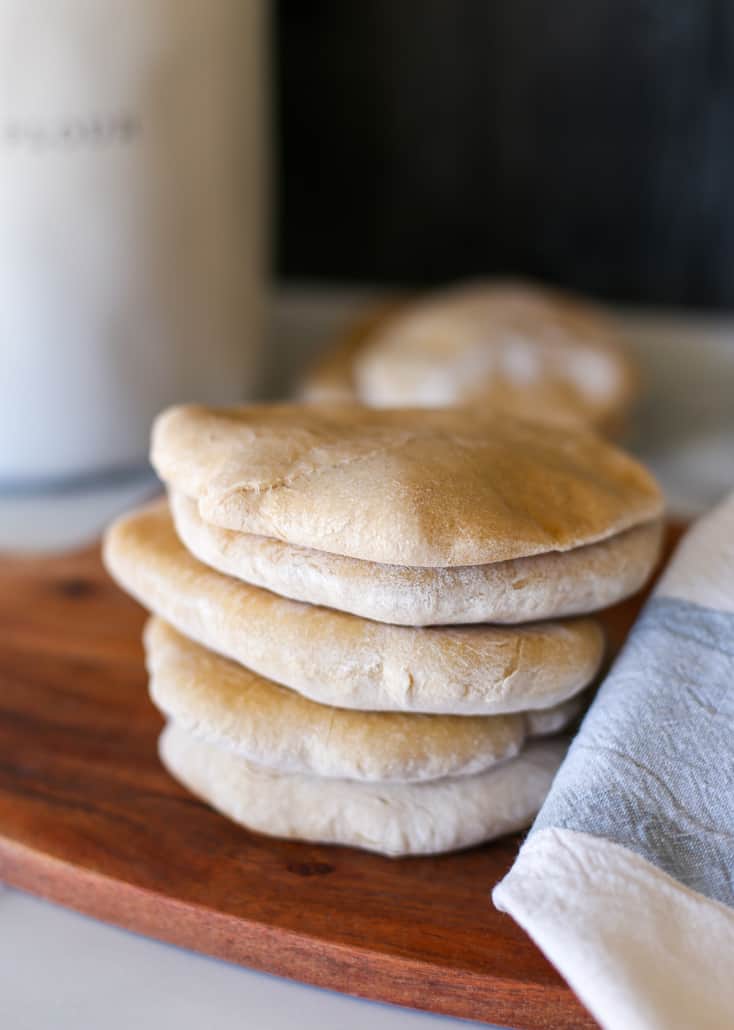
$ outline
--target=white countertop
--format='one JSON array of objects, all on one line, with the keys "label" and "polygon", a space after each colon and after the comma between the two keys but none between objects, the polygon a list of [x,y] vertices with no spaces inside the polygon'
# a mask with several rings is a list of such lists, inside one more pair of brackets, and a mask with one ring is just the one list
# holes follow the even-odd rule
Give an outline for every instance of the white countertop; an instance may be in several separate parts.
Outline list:
[{"label": "white countertop", "polygon": [[[446,1030],[471,1025],[464,1022],[361,1001],[238,968],[119,930],[9,889],[0,890],[0,1026],[9,1030],[143,1030],[173,1026],[178,1030],[245,1028],[258,1030],[372,1028],[377,1020],[382,1030]],[[643,371],[647,394],[627,443],[658,473],[674,510],[690,515],[710,505],[734,485],[734,320],[652,313],[643,315],[627,312],[622,315]],[[0,493],[0,549],[46,550],[76,546],[92,538],[115,512],[138,501],[156,488],[150,475],[142,469],[140,475],[77,492],[67,491],[18,497]],[[266,388],[271,395],[283,390],[324,341],[334,334],[376,291],[288,291],[273,307],[268,334]]]},{"label": "white countertop", "polygon": [[0,1025],[6,1030],[186,1030],[304,1030],[372,1030],[377,1022],[381,1030],[448,1030],[470,1026],[466,1022],[358,1000],[245,969],[138,936],[6,888],[0,894]]}]

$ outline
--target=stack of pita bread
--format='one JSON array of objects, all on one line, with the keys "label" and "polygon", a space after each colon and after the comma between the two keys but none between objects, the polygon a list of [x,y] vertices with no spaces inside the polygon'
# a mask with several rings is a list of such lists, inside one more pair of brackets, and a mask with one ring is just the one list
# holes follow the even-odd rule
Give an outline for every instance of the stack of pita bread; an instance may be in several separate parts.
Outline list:
[{"label": "stack of pita bread", "polygon": [[656,564],[661,530],[661,496],[653,480],[635,460],[586,431],[497,415],[439,410],[280,405],[217,410],[192,406],[173,408],[157,419],[151,458],[168,491],[168,499],[119,519],[106,534],[105,559],[115,579],[154,614],[144,633],[152,699],[168,720],[160,741],[161,758],[173,775],[225,815],[256,831],[279,836],[357,846],[391,855],[434,853],[465,847],[527,826],[537,811],[564,754],[565,740],[556,735],[576,717],[603,658],[603,631],[587,614],[636,592]]},{"label": "stack of pita bread", "polygon": [[355,401],[371,407],[413,406],[430,407],[458,406],[501,407],[516,413],[588,424],[613,435],[619,432],[636,393],[637,373],[618,328],[607,314],[587,300],[536,284],[499,280],[456,286],[431,293],[422,299],[389,305],[357,326],[307,374],[300,388],[300,398],[310,403]]}]

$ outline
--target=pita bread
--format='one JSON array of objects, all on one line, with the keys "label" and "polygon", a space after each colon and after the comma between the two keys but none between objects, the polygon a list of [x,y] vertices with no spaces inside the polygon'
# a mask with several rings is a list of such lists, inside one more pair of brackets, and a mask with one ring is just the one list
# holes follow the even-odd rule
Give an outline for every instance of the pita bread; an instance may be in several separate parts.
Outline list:
[{"label": "pita bread", "polygon": [[513,627],[488,626],[409,628],[368,621],[349,614],[292,601],[218,573],[196,560],[178,540],[166,504],[158,504],[119,519],[107,532],[103,548],[106,566],[119,583],[144,605],[190,639],[320,703],[356,709],[490,715],[552,706],[578,693],[595,676],[603,656],[603,633],[591,619]]},{"label": "pita bread", "polygon": [[381,563],[433,567],[485,564],[554,551],[565,551],[607,538],[662,514],[662,495],[649,473],[637,462],[589,432],[490,414],[481,417],[457,410],[376,410],[317,406],[255,406],[220,410],[188,406],[171,409],[155,421],[151,459],[165,483],[197,501],[202,519],[221,528],[267,536],[299,546]]},{"label": "pita bread", "polygon": [[590,703],[589,692],[584,692],[550,708],[533,710],[522,713],[526,721],[527,737],[544,737],[553,735],[565,730],[581,716]]},{"label": "pita bread", "polygon": [[[161,619],[151,618],[144,634],[151,698],[162,713],[191,735],[227,749],[256,764],[281,772],[374,782],[410,782],[474,774],[518,754],[530,733],[531,720],[522,714],[482,717],[356,711],[318,704],[186,639]],[[548,710],[535,726],[541,733],[558,731],[576,714],[570,703]]]},{"label": "pita bread", "polygon": [[386,319],[404,307],[404,302],[392,301],[380,305],[366,315],[354,321],[349,330],[339,339],[338,344],[320,355],[301,382],[298,392],[299,399],[306,403],[349,404],[357,402],[353,373],[355,359],[363,348],[366,340],[383,324]]},{"label": "pita bread", "polygon": [[204,563],[224,573],[290,598],[330,607],[378,621],[413,626],[463,624],[482,622],[509,624],[588,613],[609,606],[636,592],[648,579],[658,560],[662,535],[662,520],[645,523],[600,542],[566,552],[555,552],[486,565],[445,568],[420,568],[379,564],[302,548],[266,537],[225,530],[202,521],[196,503],[173,490],[169,498],[176,531],[188,550]]},{"label": "pita bread", "polygon": [[605,313],[581,298],[527,283],[497,281],[465,285],[431,293],[426,297],[382,310],[356,324],[348,336],[322,358],[301,384],[300,396],[310,403],[357,401],[374,407],[419,406],[489,405],[544,418],[566,417],[606,427],[619,423],[637,391],[637,373],[617,330]]},{"label": "pita bread", "polygon": [[174,778],[222,814],[250,830],[274,836],[361,848],[391,856],[433,854],[465,848],[527,827],[539,810],[564,755],[568,743],[557,739],[531,745],[516,758],[474,776],[415,783],[373,784],[273,772],[255,765],[227,751],[196,739],[171,723],[160,736],[159,751],[163,763]]},{"label": "pita bread", "polygon": [[442,406],[497,401],[528,410],[572,411],[591,421],[601,421],[628,399],[634,380],[614,326],[594,306],[556,291],[527,284],[509,282],[476,284],[435,293],[388,320],[370,337],[356,359],[354,371],[357,394],[365,403],[375,406]]}]

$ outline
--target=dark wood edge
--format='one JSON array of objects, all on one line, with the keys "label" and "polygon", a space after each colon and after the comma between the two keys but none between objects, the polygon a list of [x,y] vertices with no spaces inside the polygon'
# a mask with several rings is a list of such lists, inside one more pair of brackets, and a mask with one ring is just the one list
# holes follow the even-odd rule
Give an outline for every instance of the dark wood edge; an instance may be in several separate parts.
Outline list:
[{"label": "dark wood edge", "polygon": [[568,988],[558,988],[483,975],[362,948],[329,943],[305,934],[231,916],[78,867],[0,836],[0,878],[4,883],[118,927],[259,971],[362,998],[475,1021],[499,1023],[525,1030],[552,1030],[561,1014],[564,1028],[586,1029],[597,1026]]}]

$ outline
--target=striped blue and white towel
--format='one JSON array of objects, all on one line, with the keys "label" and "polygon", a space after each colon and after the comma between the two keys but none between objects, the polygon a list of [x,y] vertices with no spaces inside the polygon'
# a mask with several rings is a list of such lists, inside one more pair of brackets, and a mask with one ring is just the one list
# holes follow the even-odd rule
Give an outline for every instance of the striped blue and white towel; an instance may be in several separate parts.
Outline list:
[{"label": "striped blue and white towel", "polygon": [[734,494],[698,522],[682,541],[588,713],[538,817],[509,874],[494,890],[493,901],[527,931],[602,1025],[609,1029],[720,1030],[734,1026]]}]

